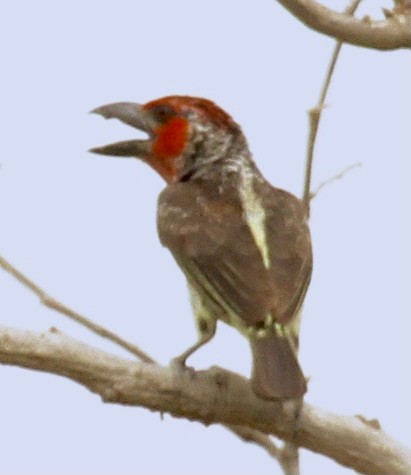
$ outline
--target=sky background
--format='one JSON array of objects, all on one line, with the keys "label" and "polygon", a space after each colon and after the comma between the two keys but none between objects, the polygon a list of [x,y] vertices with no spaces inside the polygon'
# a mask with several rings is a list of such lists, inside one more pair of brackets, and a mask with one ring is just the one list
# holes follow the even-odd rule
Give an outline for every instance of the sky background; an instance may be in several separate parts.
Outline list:
[{"label": "sky background", "polygon": [[[316,103],[334,42],[304,27],[274,1],[216,0],[201,2],[183,0],[56,2],[40,0],[4,2],[0,9],[1,70],[0,253],[57,299],[137,344],[163,364],[189,346],[196,337],[183,276],[166,249],[159,244],[155,226],[156,199],[164,184],[146,165],[133,160],[98,157],[86,152],[89,147],[136,137],[136,131],[122,124],[87,114],[92,108],[115,101],[144,102],[170,93],[207,96],[227,110],[242,126],[259,167],[272,183],[301,196],[307,133],[307,110]],[[313,175],[313,187],[358,161],[363,165],[322,191],[312,204],[311,226],[316,267],[304,309],[300,361],[310,381],[307,402],[333,412],[377,418],[388,433],[409,446],[411,438],[410,313],[411,256],[410,125],[409,52],[382,52],[344,46],[335,74],[318,138]],[[103,404],[99,398],[74,382],[55,376],[2,365],[0,369],[0,475],[132,475],[280,474],[277,464],[259,447],[245,444],[219,425],[210,427],[153,413],[141,408]],[[53,326],[75,338],[111,352],[129,357],[125,352],[39,304],[38,299],[0,269],[0,325],[42,332]],[[218,365],[248,376],[251,356],[246,341],[234,330],[220,323],[215,339],[188,361],[197,369]],[[353,473],[317,454],[301,450],[302,474],[335,475]],[[374,3],[361,11],[380,16]],[[342,9],[344,2],[332,2]]]}]

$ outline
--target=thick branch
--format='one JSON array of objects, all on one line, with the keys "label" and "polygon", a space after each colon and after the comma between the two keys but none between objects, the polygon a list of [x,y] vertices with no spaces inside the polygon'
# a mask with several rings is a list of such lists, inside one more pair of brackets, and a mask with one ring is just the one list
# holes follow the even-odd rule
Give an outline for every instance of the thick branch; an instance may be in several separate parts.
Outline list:
[{"label": "thick branch", "polygon": [[410,48],[411,44],[411,16],[406,14],[396,14],[385,20],[379,21],[375,21],[368,18],[361,20],[355,18],[347,14],[336,12],[324,6],[313,0],[277,0],[282,5],[307,26],[321,33],[325,34],[343,42],[365,47],[383,50],[391,50],[401,48]]},{"label": "thick branch", "polygon": [[[74,320],[99,335],[110,340],[129,351],[147,363],[157,364],[155,360],[148,355],[135,345],[126,341],[110,331],[93,322],[89,319],[65,306],[55,299],[51,297],[42,289],[25,275],[0,256],[0,265],[20,282],[31,290],[39,297],[41,302],[50,308]],[[251,441],[265,449],[272,457],[277,459],[281,466],[284,467],[285,449],[278,449],[268,436],[259,432],[245,427],[237,426],[225,426],[230,430],[244,440]],[[285,466],[285,475],[288,475],[286,470]]]},{"label": "thick branch", "polygon": [[330,457],[338,462],[362,473],[373,475],[388,473],[392,475],[403,475],[411,473],[411,453],[380,430],[356,417],[340,416],[325,412],[307,404],[303,406],[297,430],[293,435],[290,431],[290,416],[281,403],[263,400],[255,396],[245,378],[218,368],[196,372],[185,371],[181,372],[151,364],[129,361],[78,342],[54,330],[41,335],[30,332],[0,327],[0,363],[44,371],[64,376],[78,382],[99,395],[107,402],[140,406],[208,424],[242,425],[258,431],[275,435],[286,440],[291,440],[298,445]]}]

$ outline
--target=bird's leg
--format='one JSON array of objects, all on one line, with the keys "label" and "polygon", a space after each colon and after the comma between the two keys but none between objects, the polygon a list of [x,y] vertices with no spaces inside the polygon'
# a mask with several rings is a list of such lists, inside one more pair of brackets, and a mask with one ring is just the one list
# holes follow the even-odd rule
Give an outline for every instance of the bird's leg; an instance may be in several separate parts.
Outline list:
[{"label": "bird's leg", "polygon": [[195,352],[202,346],[212,339],[214,335],[214,332],[207,333],[201,333],[199,338],[197,342],[186,350],[180,355],[176,357],[171,360],[171,366],[176,367],[184,368],[186,365],[186,360]]},{"label": "bird's leg", "polygon": [[199,334],[199,338],[197,342],[186,350],[180,355],[176,357],[171,360],[171,366],[183,368],[186,366],[186,360],[195,352],[201,347],[212,339],[216,331],[216,320],[213,318],[209,318],[209,316],[204,314],[200,315],[195,313],[197,326]]},{"label": "bird's leg", "polygon": [[216,331],[217,320],[215,314],[209,311],[207,307],[204,304],[203,297],[189,279],[188,281],[189,285],[190,297],[199,337],[197,342],[180,355],[172,359],[170,365],[176,367],[185,368],[187,359],[202,346],[212,339]]}]

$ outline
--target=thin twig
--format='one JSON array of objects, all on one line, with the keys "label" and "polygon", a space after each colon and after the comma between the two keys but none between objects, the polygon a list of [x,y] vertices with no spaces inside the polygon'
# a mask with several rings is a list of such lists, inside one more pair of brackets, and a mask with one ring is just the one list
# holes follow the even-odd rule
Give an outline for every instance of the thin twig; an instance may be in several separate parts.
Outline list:
[{"label": "thin twig", "polygon": [[[309,110],[309,134],[307,146],[307,153],[303,195],[303,202],[306,208],[308,218],[310,215],[310,204],[311,200],[325,184],[320,185],[314,193],[311,192],[311,187],[313,160],[316,139],[322,111],[325,106],[325,101],[331,81],[343,42],[337,41],[330,61],[317,106]],[[295,475],[299,475],[299,460],[298,447],[291,443],[286,442],[282,450],[286,455],[282,463],[280,457],[280,462],[284,472]],[[345,9],[345,13],[353,16],[361,1],[362,0],[352,0],[348,7]]]},{"label": "thin twig", "polygon": [[261,432],[257,431],[246,426],[226,425],[226,428],[232,432],[240,438],[245,442],[250,443],[254,443],[258,445],[267,451],[269,455],[278,460],[280,459],[281,455],[281,450],[277,446],[270,436]]},{"label": "thin twig", "polygon": [[112,332],[97,324],[66,306],[61,303],[49,295],[32,281],[18,270],[2,257],[0,255],[0,266],[16,278],[21,283],[31,290],[35,294],[39,297],[41,303],[49,308],[61,313],[80,324],[86,327],[98,335],[115,343],[122,347],[136,356],[141,360],[147,363],[155,363],[154,360],[137,346],[123,339]]},{"label": "thin twig", "polygon": [[[307,148],[307,153],[305,177],[304,182],[303,201],[306,206],[308,217],[310,213],[311,185],[312,168],[315,144],[322,111],[324,107],[326,98],[331,81],[343,42],[338,41],[335,46],[329,65],[324,83],[322,88],[317,106],[309,110],[309,134]],[[345,13],[349,15],[353,15],[360,4],[361,0],[353,0],[347,8],[346,7]]]},{"label": "thin twig", "polygon": [[344,169],[339,173],[333,176],[325,181],[320,183],[317,187],[310,195],[310,201],[316,197],[321,190],[321,189],[335,181],[336,181],[344,177],[345,175],[346,174],[354,169],[362,166],[361,162],[357,162],[349,166]]},{"label": "thin twig", "polygon": [[280,449],[275,443],[269,435],[268,435],[245,426],[226,425],[226,428],[230,430],[245,442],[250,443],[255,443],[265,450],[270,455],[278,461],[285,475],[299,475],[299,470],[298,447],[291,442],[285,443]]}]

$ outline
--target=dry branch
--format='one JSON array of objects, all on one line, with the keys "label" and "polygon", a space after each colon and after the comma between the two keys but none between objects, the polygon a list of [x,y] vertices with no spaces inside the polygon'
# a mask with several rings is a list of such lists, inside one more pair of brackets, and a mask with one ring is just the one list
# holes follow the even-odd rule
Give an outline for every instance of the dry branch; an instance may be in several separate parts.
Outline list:
[{"label": "dry branch", "polygon": [[408,8],[403,9],[403,11],[398,12],[394,9],[388,18],[379,21],[373,20],[368,17],[361,19],[357,19],[346,13],[342,13],[336,12],[328,8],[313,0],[276,0],[282,5],[291,13],[307,26],[321,33],[325,34],[343,42],[359,46],[382,50],[390,50],[411,47],[411,16]]},{"label": "dry branch", "polygon": [[40,287],[1,256],[0,257],[0,266],[26,287],[32,291],[39,299],[42,304],[49,308],[58,312],[72,320],[87,328],[91,331],[103,338],[107,339],[120,346],[136,356],[141,360],[147,363],[154,363],[155,361],[147,354],[136,345],[129,342],[107,329],[96,323],[70,308],[66,306],[59,301],[49,295]]},{"label": "dry branch", "polygon": [[280,402],[265,401],[255,396],[245,378],[219,368],[196,372],[187,371],[181,372],[151,364],[130,361],[93,348],[64,335],[55,330],[42,334],[0,327],[0,363],[54,373],[74,380],[100,396],[106,402],[140,406],[154,411],[167,412],[174,416],[199,421],[205,424],[220,423],[227,425],[240,425],[290,441],[300,446],[332,458],[338,462],[362,473],[372,475],[382,474],[401,475],[411,474],[411,452],[380,430],[364,422],[360,418],[335,415],[306,404],[302,408],[298,427],[295,433],[290,432],[290,416]]},{"label": "dry branch", "polygon": [[[123,339],[117,335],[103,327],[95,323],[88,318],[71,309],[52,297],[24,274],[10,264],[7,260],[0,256],[0,266],[39,297],[41,303],[84,326],[101,337],[108,339],[136,356],[142,361],[146,363],[157,364],[155,360],[143,351],[137,346]],[[290,457],[286,445],[279,450],[273,441],[268,436],[250,428],[232,425],[226,427],[242,439],[256,444],[263,448],[268,454],[278,461],[282,468],[285,475],[298,475],[299,471],[293,470],[296,465],[298,470],[298,452],[294,458]]]}]

